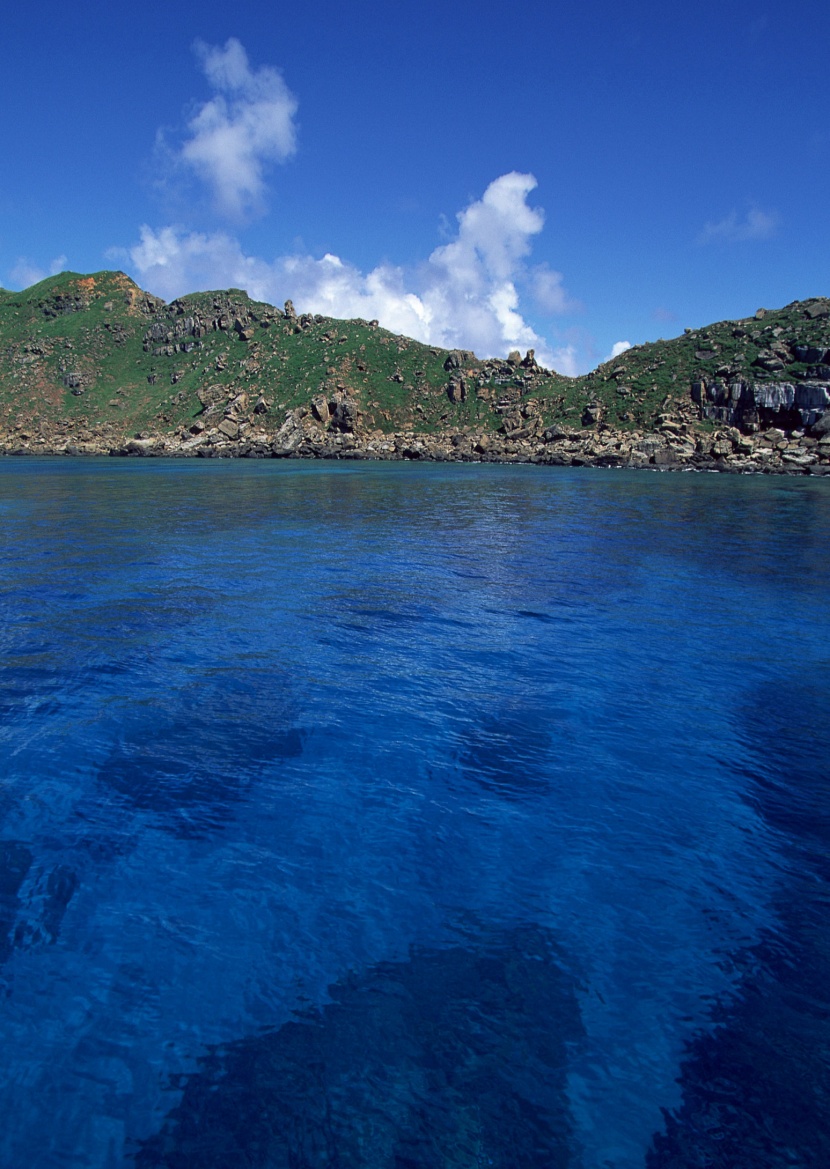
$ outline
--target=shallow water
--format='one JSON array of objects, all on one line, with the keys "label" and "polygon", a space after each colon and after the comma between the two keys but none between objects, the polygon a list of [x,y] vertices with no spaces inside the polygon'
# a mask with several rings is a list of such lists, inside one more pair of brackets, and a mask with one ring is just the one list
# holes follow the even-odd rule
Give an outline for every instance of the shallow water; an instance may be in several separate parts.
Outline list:
[{"label": "shallow water", "polygon": [[259,1166],[567,1166],[582,1169],[825,1166],[830,1162],[830,942],[827,921],[830,844],[830,485],[822,481],[518,467],[5,459],[0,471],[0,1019],[0,1164],[43,1169]]}]

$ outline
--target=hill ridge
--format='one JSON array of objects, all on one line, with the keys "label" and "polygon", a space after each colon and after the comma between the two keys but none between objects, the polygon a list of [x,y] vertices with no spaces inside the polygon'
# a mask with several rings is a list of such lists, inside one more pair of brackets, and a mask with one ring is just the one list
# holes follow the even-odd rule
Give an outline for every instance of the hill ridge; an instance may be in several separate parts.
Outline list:
[{"label": "hill ridge", "polygon": [[0,451],[42,452],[303,455],[322,457],[422,457],[783,470],[820,472],[826,464],[824,425],[830,418],[830,298],[816,297],[632,347],[581,377],[571,378],[541,367],[532,351],[483,360],[468,350],[446,350],[391,332],[374,321],[346,320],[296,312],[290,300],[280,309],[237,289],[195,291],[167,303],[145,291],[123,271],[60,273],[19,292],[0,290]]}]

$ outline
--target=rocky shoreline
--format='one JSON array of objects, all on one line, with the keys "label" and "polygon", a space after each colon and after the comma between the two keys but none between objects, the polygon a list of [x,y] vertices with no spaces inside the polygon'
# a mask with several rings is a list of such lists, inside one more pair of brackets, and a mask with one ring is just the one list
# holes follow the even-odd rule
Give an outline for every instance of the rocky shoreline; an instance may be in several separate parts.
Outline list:
[{"label": "rocky shoreline", "polygon": [[144,434],[114,445],[103,436],[74,436],[71,442],[65,439],[0,437],[0,456],[41,455],[189,458],[266,458],[507,463],[687,471],[805,475],[830,475],[830,429],[809,434],[773,428],[750,435],[732,427],[703,434],[692,426],[667,421],[657,432],[624,431],[602,426],[588,430],[553,425],[536,434],[520,436],[488,432],[427,434],[416,431],[390,434],[334,431],[320,424],[309,411],[294,410],[275,433],[247,424],[220,425],[172,434]]}]

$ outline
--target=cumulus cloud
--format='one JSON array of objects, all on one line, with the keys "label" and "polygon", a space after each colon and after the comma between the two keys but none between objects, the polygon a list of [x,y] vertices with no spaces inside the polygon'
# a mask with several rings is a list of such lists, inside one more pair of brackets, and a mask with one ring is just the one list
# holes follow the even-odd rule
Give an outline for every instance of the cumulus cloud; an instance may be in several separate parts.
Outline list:
[{"label": "cumulus cloud", "polygon": [[46,269],[32,262],[24,257],[20,257],[9,273],[11,281],[22,289],[27,288],[41,281],[51,275],[55,275],[65,270],[67,259],[66,255],[60,255],[51,261]]},{"label": "cumulus cloud", "polygon": [[732,243],[768,239],[773,235],[778,222],[775,215],[757,208],[751,208],[742,218],[735,210],[719,221],[711,221],[706,223],[698,238],[698,243],[725,242]]},{"label": "cumulus cloud", "polygon": [[[170,227],[141,229],[139,242],[128,250],[112,252],[111,257],[125,263],[145,287],[168,299],[198,288],[244,287],[254,298],[279,303],[290,296],[299,310],[343,318],[377,319],[386,327],[430,344],[473,349],[481,356],[503,355],[512,349],[534,348],[541,362],[570,375],[577,373],[577,353],[572,345],[552,349],[525,319],[521,311],[519,285],[531,285],[542,273],[554,303],[568,304],[559,274],[543,269],[528,271],[525,261],[544,222],[543,211],[526,203],[537,182],[531,175],[512,172],[495,179],[481,196],[457,215],[458,230],[450,241],[436,248],[424,263],[411,270],[384,263],[365,273],[332,253],[319,258],[304,254],[283,255],[271,261],[246,254],[237,238],[225,232],[193,233]],[[560,289],[558,302],[551,290]]]},{"label": "cumulus cloud", "polygon": [[299,104],[278,71],[268,65],[252,71],[245,49],[236,38],[230,38],[222,48],[197,42],[195,49],[215,96],[200,106],[187,124],[188,135],[180,148],[179,160],[210,186],[219,210],[235,220],[262,208],[265,189],[265,174],[268,164],[286,161],[296,150],[296,129],[294,118]]},{"label": "cumulus cloud", "polygon": [[619,356],[623,353],[632,348],[631,343],[625,340],[616,342],[613,344],[611,352],[606,360],[611,360]]}]

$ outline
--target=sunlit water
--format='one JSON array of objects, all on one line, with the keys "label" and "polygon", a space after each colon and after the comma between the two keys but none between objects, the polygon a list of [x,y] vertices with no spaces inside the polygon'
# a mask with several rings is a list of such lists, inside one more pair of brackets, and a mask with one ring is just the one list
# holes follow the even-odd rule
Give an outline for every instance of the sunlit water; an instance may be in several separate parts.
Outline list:
[{"label": "sunlit water", "polygon": [[830,483],[808,480],[512,467],[6,460],[0,463],[0,1018],[0,1164],[18,1169],[280,1167],[690,1169],[830,1165],[830,938]]}]

